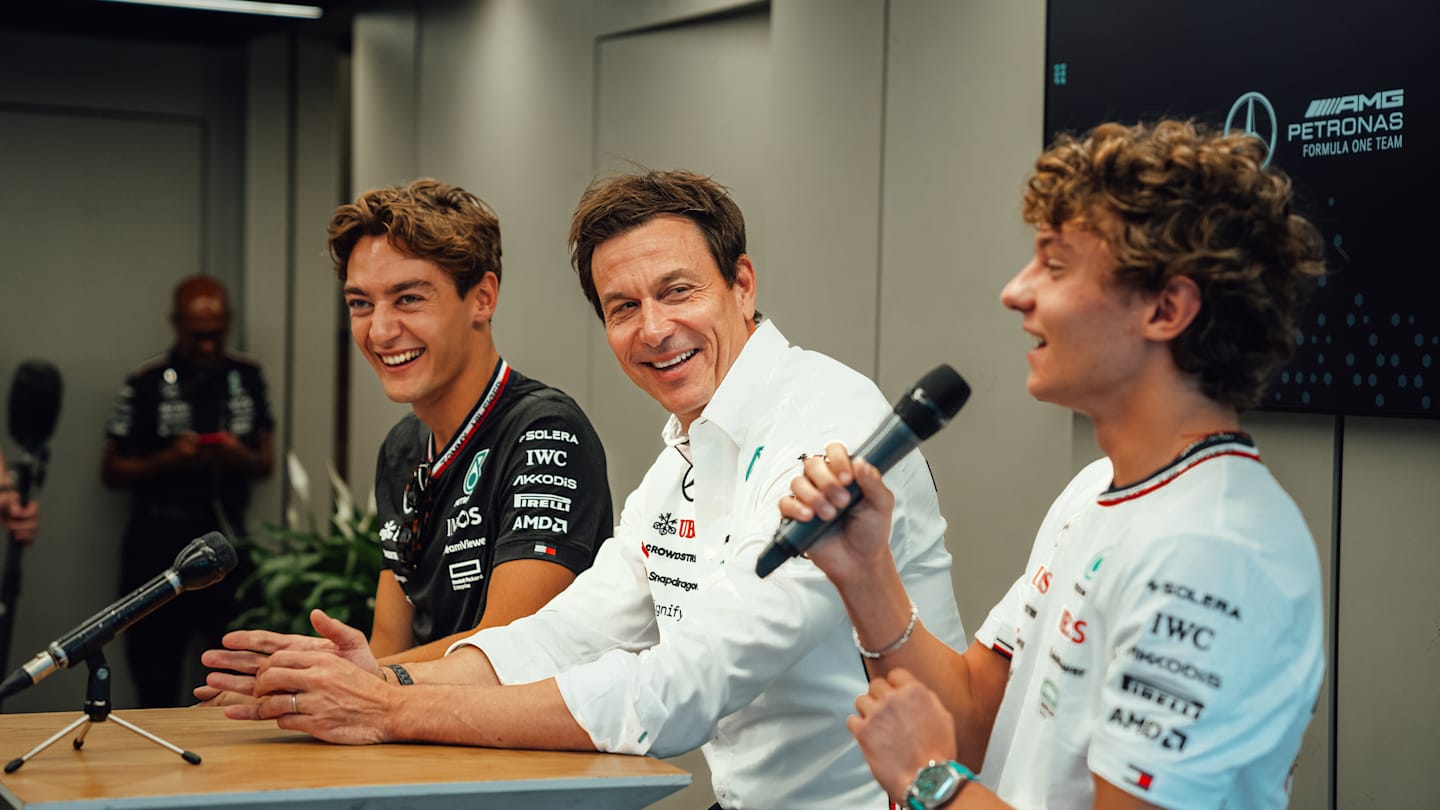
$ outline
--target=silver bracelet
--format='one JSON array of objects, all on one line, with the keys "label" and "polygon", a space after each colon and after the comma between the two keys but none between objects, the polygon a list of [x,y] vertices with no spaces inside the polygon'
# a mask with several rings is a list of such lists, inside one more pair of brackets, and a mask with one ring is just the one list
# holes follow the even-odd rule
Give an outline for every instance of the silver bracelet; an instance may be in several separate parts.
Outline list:
[{"label": "silver bracelet", "polygon": [[919,616],[917,606],[912,601],[909,621],[905,629],[899,638],[885,647],[877,651],[872,651],[865,648],[859,638],[858,633],[852,625],[852,635],[856,648],[865,659],[874,660],[894,652],[904,645],[911,637],[917,624]]}]

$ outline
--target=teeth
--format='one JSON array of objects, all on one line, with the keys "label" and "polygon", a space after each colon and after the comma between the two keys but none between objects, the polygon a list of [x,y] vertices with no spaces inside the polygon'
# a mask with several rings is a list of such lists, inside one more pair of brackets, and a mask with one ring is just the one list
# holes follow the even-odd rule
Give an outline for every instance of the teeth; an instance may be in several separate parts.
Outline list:
[{"label": "teeth", "polygon": [[696,350],[692,349],[668,361],[657,361],[650,364],[657,369],[663,369],[671,367],[688,359],[695,354]]},{"label": "teeth", "polygon": [[418,357],[423,353],[423,349],[415,349],[390,356],[380,355],[381,362],[388,366],[396,366],[410,361]]}]

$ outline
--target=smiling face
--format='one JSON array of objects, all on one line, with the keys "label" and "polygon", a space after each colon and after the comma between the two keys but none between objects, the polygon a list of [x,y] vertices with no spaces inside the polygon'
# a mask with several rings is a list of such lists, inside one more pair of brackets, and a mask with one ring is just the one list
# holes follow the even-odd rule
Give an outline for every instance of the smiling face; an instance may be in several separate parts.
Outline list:
[{"label": "smiling face", "polygon": [[1094,418],[1124,406],[1133,390],[1141,383],[1148,360],[1155,347],[1143,330],[1153,306],[1150,297],[1120,286],[1113,279],[1117,263],[1103,239],[1093,232],[1071,224],[1057,229],[1041,228],[1036,233],[1034,258],[1003,288],[1002,304],[1023,314],[1022,328],[1036,339],[1036,346],[1027,355],[1030,369],[1026,388],[1037,399],[1069,407]]},{"label": "smiling face", "polygon": [[448,422],[458,422],[473,404],[491,373],[494,362],[488,324],[496,301],[496,282],[491,273],[460,297],[451,277],[431,261],[401,254],[382,236],[365,236],[357,242],[346,266],[344,293],[354,343],[377,373],[388,399],[411,404],[417,416],[441,437],[454,428]]},{"label": "smiling face", "polygon": [[598,245],[592,258],[592,272],[609,345],[629,379],[678,418],[686,430],[709,402],[755,327],[755,273],[747,255],[739,258],[735,285],[727,286],[699,228],[687,218],[666,215],[658,217]]}]

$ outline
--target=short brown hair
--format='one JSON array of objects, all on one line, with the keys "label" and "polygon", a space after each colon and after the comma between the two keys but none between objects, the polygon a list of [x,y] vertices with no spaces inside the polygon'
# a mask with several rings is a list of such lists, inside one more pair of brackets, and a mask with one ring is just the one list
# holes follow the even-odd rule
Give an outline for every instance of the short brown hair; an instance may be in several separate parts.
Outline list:
[{"label": "short brown hair", "polygon": [[592,257],[599,245],[663,215],[681,216],[694,222],[705,238],[709,251],[728,287],[733,287],[738,275],[738,260],[746,252],[745,219],[725,187],[708,177],[683,170],[665,171],[647,170],[642,172],[595,180],[584,192],[572,217],[569,234],[572,261],[583,291],[603,322],[603,313],[592,275]]},{"label": "short brown hair", "polygon": [[340,206],[334,214],[329,226],[329,249],[340,279],[345,281],[348,260],[357,242],[363,237],[385,235],[391,247],[404,255],[433,262],[453,278],[458,294],[462,297],[488,273],[493,273],[499,282],[501,274],[501,244],[498,217],[480,198],[462,188],[423,177],[403,187],[388,187],[365,192],[354,203]]},{"label": "short brown hair", "polygon": [[[1251,136],[1214,132],[1190,122],[1164,121],[1151,125],[1102,124],[1081,138],[1063,135],[1037,161],[1024,197],[1023,216],[1033,226],[1080,225],[1104,238],[1118,263],[1114,280],[1126,288],[1156,293],[1175,275],[1191,278],[1201,290],[1202,306],[1193,323],[1170,345],[1178,368],[1197,377],[1202,391],[1213,400],[1244,410],[1257,404],[1272,373],[1287,361],[1295,349],[1300,311],[1324,270],[1322,237],[1309,221],[1293,212],[1291,180],[1277,169],[1264,167],[1265,146]],[[1102,226],[1113,215],[1114,227]]]}]

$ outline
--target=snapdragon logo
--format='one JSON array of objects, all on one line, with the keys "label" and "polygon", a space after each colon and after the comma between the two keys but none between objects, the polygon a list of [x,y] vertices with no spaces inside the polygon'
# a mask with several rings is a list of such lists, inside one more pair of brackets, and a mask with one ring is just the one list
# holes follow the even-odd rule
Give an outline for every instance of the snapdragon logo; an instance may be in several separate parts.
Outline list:
[{"label": "snapdragon logo", "polygon": [[1279,129],[1278,120],[1273,106],[1266,96],[1256,91],[1250,91],[1243,94],[1234,102],[1227,115],[1224,128],[1227,133],[1237,130],[1260,140],[1264,145],[1267,152],[1261,168],[1268,167],[1272,159]]}]

